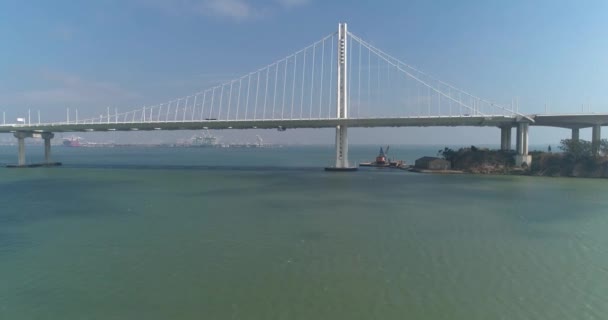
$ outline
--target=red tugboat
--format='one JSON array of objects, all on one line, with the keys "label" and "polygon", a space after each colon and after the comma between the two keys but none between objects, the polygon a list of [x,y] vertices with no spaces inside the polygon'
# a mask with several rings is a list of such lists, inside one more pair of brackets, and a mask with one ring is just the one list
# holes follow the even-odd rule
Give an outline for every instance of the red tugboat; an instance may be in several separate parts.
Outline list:
[{"label": "red tugboat", "polygon": [[368,162],[360,163],[359,166],[364,167],[371,167],[388,168],[403,169],[407,169],[408,167],[403,160],[393,161],[388,157],[389,146],[388,146],[384,150],[381,146],[379,153],[374,162]]}]

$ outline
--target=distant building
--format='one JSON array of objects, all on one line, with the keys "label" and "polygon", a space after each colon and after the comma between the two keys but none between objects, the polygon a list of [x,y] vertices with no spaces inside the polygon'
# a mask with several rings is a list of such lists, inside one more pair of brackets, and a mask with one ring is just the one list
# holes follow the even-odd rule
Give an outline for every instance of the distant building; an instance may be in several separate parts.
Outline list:
[{"label": "distant building", "polygon": [[447,160],[435,157],[424,157],[417,159],[415,162],[415,168],[429,170],[450,170],[451,168],[451,163]]}]

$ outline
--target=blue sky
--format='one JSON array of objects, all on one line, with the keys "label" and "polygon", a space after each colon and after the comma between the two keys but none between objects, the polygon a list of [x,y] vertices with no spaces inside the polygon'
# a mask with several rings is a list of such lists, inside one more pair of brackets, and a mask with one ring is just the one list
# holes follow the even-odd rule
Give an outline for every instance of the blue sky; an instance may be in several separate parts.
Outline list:
[{"label": "blue sky", "polygon": [[[350,30],[378,47],[434,76],[480,96],[498,101],[509,101],[512,97],[519,96],[521,112],[544,113],[546,103],[551,112],[578,112],[583,108],[592,112],[608,112],[608,91],[605,84],[608,74],[608,1],[434,1],[206,0],[174,0],[28,1],[5,0],[0,3],[0,108],[11,117],[22,115],[25,109],[39,110],[48,118],[65,112],[65,106],[77,106],[82,114],[97,114],[107,106],[148,105],[190,94],[256,69],[300,49],[335,30],[339,21],[348,22]],[[353,133],[355,142],[374,142],[376,136],[388,134],[401,136],[390,143],[493,143],[500,133],[493,129],[411,129],[381,129]],[[555,142],[569,134],[565,130],[533,128],[531,142]],[[313,134],[295,132],[269,140],[295,139],[304,142],[323,142],[334,133],[322,130]]]}]

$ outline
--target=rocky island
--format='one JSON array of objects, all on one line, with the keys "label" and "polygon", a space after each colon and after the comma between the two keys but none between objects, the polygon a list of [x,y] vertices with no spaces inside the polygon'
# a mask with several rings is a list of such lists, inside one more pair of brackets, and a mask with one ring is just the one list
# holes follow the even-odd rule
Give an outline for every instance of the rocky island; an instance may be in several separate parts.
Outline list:
[{"label": "rocky island", "polygon": [[438,156],[450,162],[452,170],[460,170],[467,173],[480,174],[504,174],[561,177],[608,178],[608,140],[603,139],[598,147],[599,154],[595,154],[591,142],[583,140],[573,140],[567,139],[561,141],[559,148],[561,152],[542,151],[529,152],[532,157],[531,166],[516,167],[514,159],[515,151],[492,150],[485,148],[480,148],[473,146],[456,150],[445,148],[438,151]]}]

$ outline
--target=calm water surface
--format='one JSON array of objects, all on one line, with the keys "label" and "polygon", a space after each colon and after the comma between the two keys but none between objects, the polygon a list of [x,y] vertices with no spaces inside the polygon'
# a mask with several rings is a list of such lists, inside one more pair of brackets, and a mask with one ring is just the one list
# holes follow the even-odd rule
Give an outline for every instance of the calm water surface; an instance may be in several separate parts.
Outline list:
[{"label": "calm water surface", "polygon": [[[333,147],[294,147],[274,149],[96,149],[56,147],[55,158],[67,164],[61,168],[17,170],[0,168],[0,319],[420,319],[607,319],[608,298],[608,180],[411,174],[403,171],[365,170],[348,174],[328,174],[319,169],[331,162]],[[433,155],[438,148],[394,147],[391,153],[410,162],[420,155]],[[351,147],[353,161],[372,160],[377,147]],[[15,147],[1,147],[0,164],[16,161]],[[27,150],[31,160],[41,159],[40,147]]]}]

